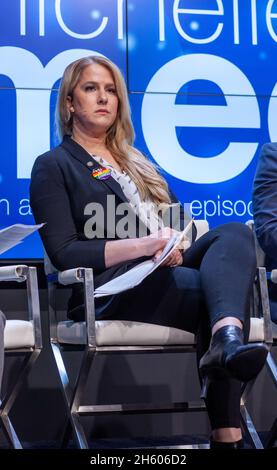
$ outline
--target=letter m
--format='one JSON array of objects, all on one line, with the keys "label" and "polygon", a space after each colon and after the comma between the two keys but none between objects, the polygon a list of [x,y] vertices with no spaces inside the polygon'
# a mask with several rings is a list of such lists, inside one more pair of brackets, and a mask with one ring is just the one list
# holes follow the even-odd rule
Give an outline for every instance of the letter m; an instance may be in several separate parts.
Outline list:
[{"label": "letter m", "polygon": [[85,56],[92,55],[101,55],[93,50],[77,49],[67,50],[57,55],[44,67],[38,58],[32,53],[22,48],[5,46],[0,48],[0,74],[8,76],[13,82],[16,93],[17,159],[17,178],[29,178],[35,158],[40,154],[48,150],[50,146],[50,97],[53,85],[61,77],[66,66],[73,61]]}]

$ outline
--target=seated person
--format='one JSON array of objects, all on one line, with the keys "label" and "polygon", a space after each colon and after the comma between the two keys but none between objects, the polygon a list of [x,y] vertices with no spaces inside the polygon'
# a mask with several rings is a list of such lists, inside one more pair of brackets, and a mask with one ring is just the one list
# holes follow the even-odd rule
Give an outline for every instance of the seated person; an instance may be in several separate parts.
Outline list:
[{"label": "seated person", "polygon": [[[5,317],[1,310],[0,311],[0,393],[1,391],[1,385],[3,372],[4,364],[4,333],[5,321]],[[1,398],[1,394],[0,396]]]},{"label": "seated person", "polygon": [[[37,158],[33,168],[30,189],[31,206],[37,223],[46,222],[40,233],[46,250],[54,266],[60,270],[81,266],[93,268],[95,288],[126,271],[140,260],[158,255],[174,231],[171,225],[164,228],[158,209],[160,205],[171,207],[177,202],[157,169],[133,144],[134,135],[130,115],[127,90],[121,73],[115,64],[103,57],[92,56],[75,61],[66,68],[61,82],[56,110],[57,126],[62,141],[59,146]],[[263,344],[247,344],[249,332],[249,306],[256,265],[253,235],[244,224],[230,223],[209,231],[195,242],[196,230],[194,226],[192,244],[184,249],[176,249],[163,264],[134,288],[116,295],[96,299],[96,318],[130,320],[175,327],[198,334],[198,358],[203,391],[212,428],[211,447],[238,447],[242,445],[240,418],[241,381],[252,380],[259,372],[266,361],[267,349]],[[78,285],[69,303],[68,317],[79,321],[85,317]],[[130,231],[125,231],[126,219],[125,211],[120,211],[123,203],[130,208]],[[141,237],[140,226],[146,226],[147,232]],[[181,211],[181,230],[184,224],[184,212]],[[110,201],[114,201],[115,211],[111,212]],[[94,209],[98,213],[99,218],[91,217]],[[150,211],[152,216],[148,219],[145,213]],[[157,230],[157,219],[161,228]]]},{"label": "seated person", "polygon": [[[266,255],[265,264],[268,270],[277,269],[277,143],[268,143],[263,146],[259,159],[253,187],[253,211],[256,233],[259,242]],[[272,320],[277,324],[277,285],[269,282],[269,290],[271,313]]]}]

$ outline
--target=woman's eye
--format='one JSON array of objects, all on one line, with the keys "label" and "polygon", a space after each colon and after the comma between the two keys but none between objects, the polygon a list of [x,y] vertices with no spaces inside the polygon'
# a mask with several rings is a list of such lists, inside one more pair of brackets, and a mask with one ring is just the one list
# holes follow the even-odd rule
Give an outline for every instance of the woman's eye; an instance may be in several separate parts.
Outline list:
[{"label": "woman's eye", "polygon": [[112,94],[116,94],[116,89],[114,88],[109,88],[107,91]]},{"label": "woman's eye", "polygon": [[95,86],[91,85],[87,85],[89,86],[86,86],[85,90],[88,91],[94,91],[95,90]]}]

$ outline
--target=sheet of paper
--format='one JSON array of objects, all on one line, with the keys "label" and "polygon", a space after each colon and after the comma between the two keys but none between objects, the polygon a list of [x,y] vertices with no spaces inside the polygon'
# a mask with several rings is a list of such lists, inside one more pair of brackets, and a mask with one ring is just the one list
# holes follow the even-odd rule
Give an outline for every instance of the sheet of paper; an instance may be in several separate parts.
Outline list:
[{"label": "sheet of paper", "polygon": [[181,233],[174,233],[165,246],[160,256],[156,259],[147,260],[137,265],[125,273],[115,278],[96,289],[94,293],[94,297],[99,297],[116,294],[137,286],[139,284],[161,264],[164,262],[174,249],[178,247],[179,244],[190,230],[193,221],[192,219]]},{"label": "sheet of paper", "polygon": [[41,228],[45,224],[33,225],[16,224],[6,227],[0,230],[0,254],[4,253],[9,249],[17,245],[22,242],[24,238]]},{"label": "sheet of paper", "polygon": [[105,296],[119,293],[134,287],[139,284],[142,280],[150,274],[155,266],[154,260],[146,260],[136,266],[125,273],[97,288],[94,293],[95,297]]}]

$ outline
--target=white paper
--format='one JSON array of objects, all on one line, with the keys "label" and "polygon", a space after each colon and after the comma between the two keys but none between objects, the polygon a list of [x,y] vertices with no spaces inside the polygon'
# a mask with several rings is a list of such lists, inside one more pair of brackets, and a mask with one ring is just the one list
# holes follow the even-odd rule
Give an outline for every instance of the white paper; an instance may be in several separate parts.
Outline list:
[{"label": "white paper", "polygon": [[115,278],[94,290],[94,297],[99,297],[116,294],[137,286],[139,284],[161,264],[181,242],[192,226],[193,220],[191,220],[183,231],[179,233],[174,233],[165,246],[160,256],[156,259],[147,260],[135,266],[125,273]]},{"label": "white paper", "polygon": [[15,224],[0,230],[0,254],[4,253],[9,249],[17,245],[22,242],[24,238],[41,228],[44,224],[43,223],[38,225],[33,225]]}]

